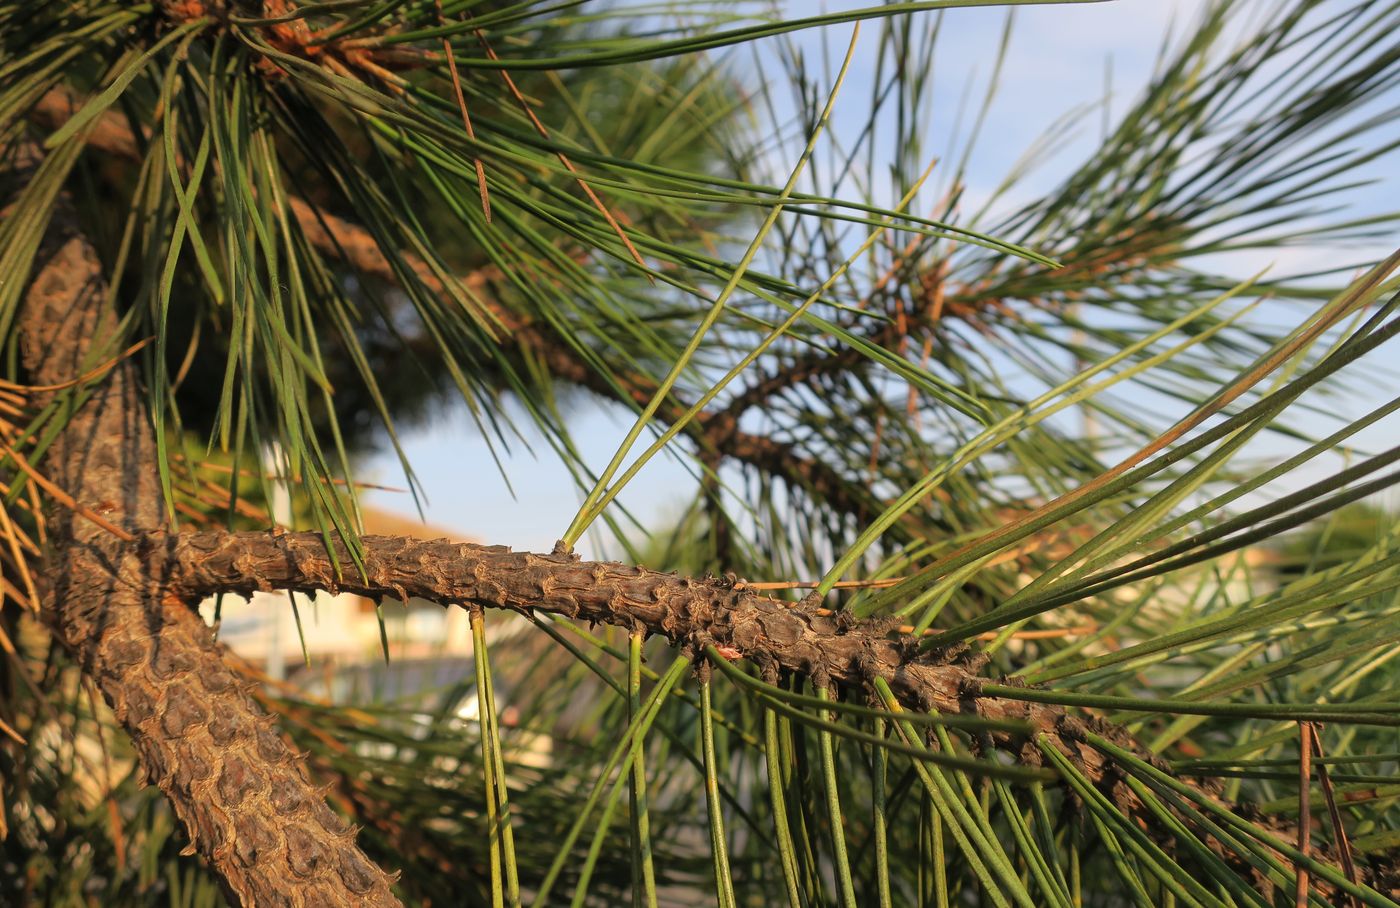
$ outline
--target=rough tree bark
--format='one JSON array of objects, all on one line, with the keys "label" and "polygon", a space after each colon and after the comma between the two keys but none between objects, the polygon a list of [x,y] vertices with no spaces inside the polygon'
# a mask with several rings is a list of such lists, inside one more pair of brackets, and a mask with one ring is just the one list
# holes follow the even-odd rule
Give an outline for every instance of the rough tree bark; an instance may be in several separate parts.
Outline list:
[{"label": "rough tree bark", "polygon": [[[916,710],[1023,723],[1035,733],[1048,735],[1097,782],[1105,779],[1105,761],[1099,753],[1066,732],[1074,724],[1060,707],[977,694],[975,668],[916,651],[912,638],[898,633],[899,619],[854,621],[824,608],[774,599],[727,580],[695,579],[618,563],[582,562],[572,555],[513,552],[508,547],[378,536],[361,537],[363,573],[342,544],[331,558],[319,533],[155,534],[113,549],[139,553],[150,575],[163,577],[169,596],[195,601],[216,591],[251,592],[278,590],[348,592],[372,598],[422,599],[443,604],[544,612],[580,620],[638,629],[700,651],[709,643],[759,664],[802,674],[818,682],[856,689],[882,677],[906,706]],[[1107,725],[1113,738],[1133,747],[1121,731]],[[1017,737],[1000,731],[993,736],[1003,746]]]},{"label": "rough tree bark", "polygon": [[[226,667],[208,629],[187,603],[166,596],[141,559],[111,547],[118,537],[68,508],[52,507],[43,589],[47,618],[103,694],[131,738],[147,776],[166,794],[189,834],[191,853],[198,851],[216,869],[230,903],[243,906],[387,906],[400,904],[390,891],[390,878],[356,847],[353,831],[330,809],[272,723],[253,703],[242,681]],[[131,365],[123,360],[100,378],[45,455],[42,470],[83,508],[132,534],[160,529],[165,521],[151,424]],[[18,326],[24,367],[35,385],[58,385],[80,376],[117,351],[104,349],[116,335],[117,314],[107,305],[107,287],[99,261],[65,204],[59,205],[39,253]]]},{"label": "rough tree bark", "polygon": [[[581,562],[570,554],[516,553],[505,547],[375,536],[361,538],[361,570],[344,545],[329,553],[319,533],[207,533],[172,536],[150,535],[114,549],[133,553],[147,563],[146,574],[164,578],[168,595],[194,600],[219,590],[249,593],[259,590],[342,591],[372,597],[419,598],[443,604],[537,611],[643,631],[698,650],[710,644],[762,666],[801,674],[819,683],[865,692],[876,678],[883,679],[908,709],[1022,723],[1026,732],[988,732],[989,744],[1018,754],[1023,763],[1041,765],[1034,738],[1059,750],[1145,829],[1161,831],[1159,821],[1122,780],[1117,768],[1091,740],[1096,734],[1170,773],[1169,769],[1120,726],[1091,716],[1076,717],[1060,706],[991,693],[977,666],[958,662],[956,655],[920,652],[892,619],[854,620],[807,603],[792,603],[767,597],[730,581],[689,578],[622,564]],[[1282,841],[1296,841],[1298,827],[1282,818],[1261,816],[1249,805],[1222,801],[1215,792],[1185,781],[1201,795],[1268,828]],[[1400,881],[1391,867],[1367,867],[1368,884],[1394,898],[1400,896]],[[1211,846],[1266,892],[1273,885],[1212,840]],[[1336,852],[1314,844],[1313,858],[1333,868],[1341,866]],[[1313,890],[1329,899],[1342,897],[1334,884],[1316,879]]]}]

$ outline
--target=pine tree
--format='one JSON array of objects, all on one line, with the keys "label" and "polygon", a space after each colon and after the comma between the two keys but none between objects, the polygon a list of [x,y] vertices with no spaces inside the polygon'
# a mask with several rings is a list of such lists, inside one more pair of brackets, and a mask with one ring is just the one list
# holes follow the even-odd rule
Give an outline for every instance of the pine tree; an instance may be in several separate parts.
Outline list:
[{"label": "pine tree", "polygon": [[[1288,545],[1288,570],[1261,570],[1259,552],[1394,484],[1398,448],[1370,450],[1394,413],[1383,352],[1400,326],[1391,258],[1300,273],[1231,274],[1229,260],[1301,246],[1345,249],[1388,239],[1392,216],[1347,212],[1371,166],[1396,145],[1400,6],[1379,2],[1211,3],[1082,162],[1043,194],[1023,182],[1094,110],[1065,119],[989,199],[973,198],[967,171],[1011,45],[950,155],[928,151],[932,63],[961,2],[916,2],[782,20],[757,3],[647,7],[465,0],[0,1],[0,283],[3,613],[3,900],[21,903],[327,905],[586,903],[1123,905],[1395,905],[1399,894],[1394,688],[1399,530],[1383,513],[1346,549]],[[424,599],[471,615],[477,718],[328,703],[268,683],[217,641],[198,604],[258,590]],[[500,445],[541,435],[585,493],[552,553],[362,534],[354,479],[365,450],[454,400]],[[662,452],[690,466],[698,491],[673,526],[638,529],[615,497]],[[581,457],[566,416],[580,398],[630,407],[636,419],[606,466]],[[831,116],[854,60],[874,69],[866,130],[835,135]],[[851,41],[819,66],[789,38],[822,27]],[[296,486],[298,527],[275,527],[264,506],[275,482]],[[573,548],[594,525],[607,528],[623,562],[583,561]],[[487,644],[502,609],[524,617],[527,632]]]}]

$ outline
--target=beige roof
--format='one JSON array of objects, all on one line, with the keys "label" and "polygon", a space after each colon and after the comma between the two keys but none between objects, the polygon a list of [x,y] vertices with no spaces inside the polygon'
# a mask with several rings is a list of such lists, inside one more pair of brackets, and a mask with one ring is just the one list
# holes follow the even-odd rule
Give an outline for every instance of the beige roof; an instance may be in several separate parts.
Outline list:
[{"label": "beige roof", "polygon": [[361,506],[361,512],[365,533],[371,535],[406,536],[427,540],[444,538],[461,542],[478,542],[475,538],[462,533],[424,522],[415,516],[407,516],[379,509],[372,506]]}]

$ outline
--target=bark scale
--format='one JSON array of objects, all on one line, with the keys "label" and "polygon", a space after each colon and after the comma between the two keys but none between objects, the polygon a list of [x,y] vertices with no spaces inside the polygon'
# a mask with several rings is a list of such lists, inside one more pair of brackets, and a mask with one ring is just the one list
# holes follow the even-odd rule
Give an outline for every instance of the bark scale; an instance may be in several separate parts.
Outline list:
[{"label": "bark scale", "polygon": [[[68,509],[56,506],[49,510],[50,541],[43,574],[46,615],[131,736],[145,773],[167,796],[190,836],[189,853],[199,852],[216,869],[230,903],[243,906],[396,906],[389,877],[357,848],[352,830],[332,811],[270,719],[253,703],[245,683],[228,669],[208,628],[186,602],[165,596],[161,583],[131,551],[114,547],[117,537]],[[81,506],[133,534],[162,528],[164,515],[150,419],[132,367],[123,360],[98,381],[46,453],[40,468]],[[69,382],[112,356],[117,324],[100,263],[62,202],[39,252],[18,325],[23,363],[34,385]]]}]

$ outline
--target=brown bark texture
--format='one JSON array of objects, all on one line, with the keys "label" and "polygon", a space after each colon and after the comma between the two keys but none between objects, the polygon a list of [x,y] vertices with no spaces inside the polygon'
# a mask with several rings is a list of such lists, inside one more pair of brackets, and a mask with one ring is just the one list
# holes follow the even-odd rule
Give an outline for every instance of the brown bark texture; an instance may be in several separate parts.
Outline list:
[{"label": "brown bark texture", "polygon": [[[130,734],[145,773],[168,797],[190,837],[189,853],[199,852],[217,871],[230,903],[243,906],[387,906],[400,904],[390,891],[390,878],[357,848],[352,830],[332,811],[270,719],[253,702],[245,683],[227,668],[208,628],[187,603],[168,597],[132,551],[112,547],[117,537],[67,508],[53,507],[43,580],[46,615]],[[65,427],[45,454],[41,468],[82,507],[133,534],[162,528],[164,518],[154,439],[143,396],[129,362],[121,361],[81,395]],[[107,303],[107,285],[95,252],[61,202],[38,255],[18,326],[24,365],[33,384],[54,385],[67,382],[115,355],[116,314]]]},{"label": "brown bark texture", "polygon": [[439,603],[534,611],[643,631],[698,650],[709,644],[734,651],[759,665],[801,673],[821,684],[858,688],[882,677],[908,708],[950,714],[974,714],[988,719],[1022,722],[1051,738],[1085,768],[1095,782],[1104,779],[1104,758],[1062,731],[1071,721],[1060,707],[976,695],[977,673],[969,666],[917,654],[910,637],[896,633],[897,619],[856,621],[818,607],[770,598],[727,580],[697,579],[616,563],[578,561],[573,555],[515,552],[506,547],[381,536],[362,536],[363,575],[342,543],[330,557],[321,534],[207,533],[147,537],[126,547],[147,559],[149,572],[164,576],[169,595],[194,600],[215,591],[327,590],[371,597],[418,598]]},{"label": "brown bark texture", "polygon": [[[886,681],[906,708],[1025,724],[1029,733],[990,732],[991,745],[1017,754],[1022,763],[1041,765],[1034,737],[1060,750],[1146,829],[1160,829],[1160,822],[1130,790],[1106,756],[1085,739],[1088,730],[1170,771],[1118,725],[1092,717],[1071,716],[1064,707],[984,694],[976,665],[959,662],[955,654],[920,653],[893,619],[856,621],[810,604],[773,599],[726,580],[689,578],[621,564],[582,562],[572,555],[513,552],[507,547],[377,536],[362,537],[359,567],[343,543],[329,554],[323,537],[314,533],[206,533],[143,537],[124,547],[146,561],[149,574],[161,576],[170,595],[193,600],[218,590],[248,593],[259,590],[340,591],[371,597],[419,598],[443,604],[543,612],[663,636],[674,644],[701,650],[710,643],[763,667],[800,673],[819,683],[864,692],[877,677]],[[1272,830],[1281,840],[1296,840],[1298,828],[1283,819],[1261,816],[1248,805],[1227,803],[1205,788],[1200,793]],[[1369,868],[1369,884],[1395,897],[1400,890],[1386,868]],[[1338,855],[1314,844],[1313,858],[1339,867]],[[1314,890],[1331,898],[1337,890],[1329,884],[1316,879]],[[1222,848],[1218,853],[1233,863],[1235,857]]]}]

